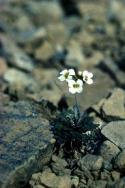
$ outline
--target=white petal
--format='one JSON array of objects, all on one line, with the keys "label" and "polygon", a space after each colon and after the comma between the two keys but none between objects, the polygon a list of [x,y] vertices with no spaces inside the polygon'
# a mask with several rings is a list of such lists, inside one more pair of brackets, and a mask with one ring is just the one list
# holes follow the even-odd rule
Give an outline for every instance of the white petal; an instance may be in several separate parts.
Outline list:
[{"label": "white petal", "polygon": [[62,71],[59,73],[63,75],[65,74],[69,71],[66,69]]},{"label": "white petal", "polygon": [[61,81],[65,81],[65,77],[62,75],[57,78]]},{"label": "white petal", "polygon": [[69,75],[67,79],[65,79],[67,80],[65,81],[72,80],[72,76]]},{"label": "white petal", "polygon": [[77,83],[81,86],[83,86],[83,81],[79,79],[78,78]]},{"label": "white petal", "polygon": [[71,75],[75,75],[75,73],[74,69],[69,69],[69,74]]},{"label": "white petal", "polygon": [[81,76],[82,76],[82,71],[78,71],[78,75]]},{"label": "white petal", "polygon": [[84,72],[83,70],[83,77],[84,77],[88,76],[86,77],[91,78],[93,77],[93,74],[92,73],[87,71],[86,69]]},{"label": "white petal", "polygon": [[73,84],[77,83],[73,80],[67,80],[68,84],[69,87],[73,87]]},{"label": "white petal", "polygon": [[77,93],[76,92],[76,91],[73,87],[69,87],[69,92],[73,94]]},{"label": "white petal", "polygon": [[83,91],[83,87],[79,87],[77,90],[77,93],[81,93]]},{"label": "white petal", "polygon": [[93,75],[90,71],[89,73],[89,78],[92,78],[93,76]]},{"label": "white petal", "polygon": [[83,76],[88,76],[88,72],[89,73],[86,69],[84,72],[83,70]]},{"label": "white petal", "polygon": [[93,80],[91,79],[89,79],[85,82],[90,85],[93,84]]}]

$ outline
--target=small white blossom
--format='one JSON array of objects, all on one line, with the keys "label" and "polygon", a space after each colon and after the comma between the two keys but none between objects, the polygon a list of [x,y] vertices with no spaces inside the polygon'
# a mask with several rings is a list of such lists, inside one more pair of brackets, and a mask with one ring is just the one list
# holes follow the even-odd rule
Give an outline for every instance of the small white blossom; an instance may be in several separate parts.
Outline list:
[{"label": "small white blossom", "polygon": [[57,78],[61,81],[65,81],[72,80],[72,76],[76,75],[75,74],[75,73],[74,69],[70,69],[68,70],[66,69],[60,72],[60,76]]},{"label": "small white blossom", "polygon": [[91,135],[91,131],[86,131],[85,134],[87,135]]},{"label": "small white blossom", "polygon": [[82,76],[82,71],[78,71],[78,75],[81,76]]},{"label": "small white blossom", "polygon": [[79,78],[77,81],[73,80],[68,80],[69,92],[73,94],[77,93],[81,93],[83,89],[83,83]]},{"label": "small white blossom", "polygon": [[85,72],[84,70],[82,74],[83,78],[83,81],[87,83],[88,84],[93,84],[93,79],[92,81],[93,75],[92,73],[85,70]]}]

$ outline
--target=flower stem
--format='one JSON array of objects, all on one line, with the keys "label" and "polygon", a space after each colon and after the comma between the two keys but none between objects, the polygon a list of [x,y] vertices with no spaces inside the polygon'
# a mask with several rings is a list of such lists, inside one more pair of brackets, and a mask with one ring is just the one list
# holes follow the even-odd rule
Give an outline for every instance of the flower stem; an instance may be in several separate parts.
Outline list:
[{"label": "flower stem", "polygon": [[77,122],[80,116],[80,112],[77,100],[77,95],[75,93],[75,104],[73,108],[74,110],[76,122]]},{"label": "flower stem", "polygon": [[78,108],[77,95],[75,93],[75,104],[77,108]]}]

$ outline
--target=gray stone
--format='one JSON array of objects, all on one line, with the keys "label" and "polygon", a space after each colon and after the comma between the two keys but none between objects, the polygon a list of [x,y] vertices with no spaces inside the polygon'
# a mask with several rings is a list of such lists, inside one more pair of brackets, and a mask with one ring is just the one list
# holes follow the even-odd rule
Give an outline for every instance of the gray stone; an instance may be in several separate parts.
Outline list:
[{"label": "gray stone", "polygon": [[115,168],[119,169],[120,171],[124,171],[125,173],[125,150],[123,150],[117,157],[115,161],[115,165],[114,163]]},{"label": "gray stone", "polygon": [[54,141],[53,137],[53,133],[51,131],[51,127],[48,120],[45,110],[42,105],[34,102],[29,102],[22,101],[17,103],[11,102],[7,105],[2,106],[2,103],[0,106],[0,164],[0,188],[17,188],[21,186],[19,183],[24,184],[28,181],[32,174],[40,170],[51,158]]},{"label": "gray stone", "polygon": [[[91,173],[86,167],[82,166],[82,169],[81,166],[79,170],[78,167],[74,172],[75,176],[76,175],[81,179],[83,179],[83,181],[87,182],[86,181],[86,179],[92,179],[93,181],[93,177]],[[81,180],[80,180],[80,181],[81,181]]]},{"label": "gray stone", "polygon": [[23,69],[27,71],[32,71],[34,67],[33,62],[29,56],[25,54],[26,53],[22,51],[19,47],[14,44],[13,40],[12,40],[9,38],[5,37],[2,35],[0,35],[0,39],[2,43],[2,49],[3,53],[9,64],[14,66],[15,67],[19,67],[17,68]]},{"label": "gray stone", "polygon": [[60,158],[55,155],[52,156],[52,160],[51,167],[53,172],[57,175],[70,175],[71,174],[71,170],[66,168],[68,165],[68,164],[65,160]]},{"label": "gray stone", "polygon": [[[71,181],[70,177],[66,176],[57,176],[53,173],[52,173],[50,169],[47,169],[45,170],[41,173],[33,174],[31,179],[30,181],[30,185],[34,188],[35,188],[36,185],[40,185],[51,188],[71,188]],[[34,177],[35,174],[35,179]]]},{"label": "gray stone", "polygon": [[78,164],[81,169],[84,169],[85,167],[89,170],[93,171],[100,170],[103,164],[103,158],[100,156],[88,154],[86,155],[82,158],[80,159]]},{"label": "gray stone", "polygon": [[115,181],[111,182],[111,181],[107,183],[107,187],[110,188],[125,188],[125,178],[124,177],[120,179],[119,180],[114,182]]},{"label": "gray stone", "polygon": [[113,60],[109,58],[106,58],[101,62],[100,67],[101,68],[107,72],[115,81],[118,85],[125,85],[125,79],[124,72],[120,70],[118,66]]},{"label": "gray stone", "polygon": [[99,154],[103,157],[104,160],[109,162],[110,163],[112,159],[113,159],[117,156],[120,151],[120,150],[116,145],[111,142],[107,140],[103,142],[100,148]]},{"label": "gray stone", "polygon": [[47,37],[49,41],[54,47],[58,49],[59,46],[59,48],[63,46],[64,46],[64,45],[67,41],[68,40],[69,32],[68,32],[66,27],[65,26],[62,22],[57,22],[59,23],[52,23],[46,26],[46,29]]},{"label": "gray stone", "polygon": [[107,181],[103,180],[97,180],[95,181],[91,184],[88,186],[91,188],[105,188],[107,184]]},{"label": "gray stone", "polygon": [[40,60],[45,61],[46,61],[53,56],[53,55],[55,51],[54,47],[53,46],[50,42],[46,41],[37,49],[36,49],[35,53],[35,57]]},{"label": "gray stone", "polygon": [[59,158],[58,156],[54,155],[52,157],[52,161],[59,164],[64,167],[68,166],[68,164],[65,159]]},{"label": "gray stone", "polygon": [[114,89],[110,97],[106,100],[105,100],[103,105],[102,106],[102,111],[105,118],[109,120],[124,119],[125,119],[125,105],[124,107],[125,101],[125,94],[124,90],[117,88],[118,89]]},{"label": "gray stone", "polygon": [[8,67],[7,68],[7,63],[4,58],[0,57],[0,76],[3,76],[6,71]]},{"label": "gray stone", "polygon": [[111,171],[111,175],[113,180],[116,181],[120,179],[120,172],[118,172],[114,170],[115,171]]},{"label": "gray stone", "polygon": [[71,180],[72,184],[73,187],[76,188],[78,187],[79,183],[79,177],[77,176],[73,176]]},{"label": "gray stone", "polygon": [[109,140],[119,147],[123,149],[125,148],[125,121],[116,121],[108,123],[104,128],[103,126],[103,129],[101,131],[102,134]]},{"label": "gray stone", "polygon": [[22,91],[27,88],[29,88],[29,90],[36,91],[37,89],[37,82],[35,82],[35,81],[30,74],[27,74],[19,70],[12,68],[11,68],[7,70],[3,77],[6,82],[7,80],[8,84],[9,82],[10,88],[17,90],[15,91]]},{"label": "gray stone", "polygon": [[[125,27],[125,12],[124,11],[125,5],[124,1],[111,0],[108,8],[108,14],[107,14],[109,19],[111,20],[115,20],[121,23],[123,27],[124,25]],[[120,11],[120,15],[119,13]]]},{"label": "gray stone", "polygon": [[29,1],[31,2],[26,2],[27,6],[30,11],[32,15],[35,15],[35,18],[33,20],[35,24],[43,25],[48,24],[55,22],[58,23],[56,22],[60,21],[63,15],[63,12],[59,3],[55,1],[40,1],[36,3],[35,1]]},{"label": "gray stone", "polygon": [[100,175],[100,179],[102,180],[109,181],[111,180],[111,175],[109,171],[105,170],[106,171],[102,171]]}]

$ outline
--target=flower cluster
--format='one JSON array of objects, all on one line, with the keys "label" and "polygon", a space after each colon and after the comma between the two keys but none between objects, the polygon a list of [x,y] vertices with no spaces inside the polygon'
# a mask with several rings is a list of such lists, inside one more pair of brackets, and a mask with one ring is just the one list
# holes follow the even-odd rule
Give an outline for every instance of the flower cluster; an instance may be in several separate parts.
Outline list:
[{"label": "flower cluster", "polygon": [[83,91],[83,85],[84,83],[89,84],[93,84],[93,79],[92,81],[93,75],[91,72],[89,72],[86,70],[82,72],[83,71],[79,71],[77,74],[74,69],[66,69],[60,72],[60,76],[57,78],[61,81],[66,81],[68,85],[69,89],[69,92],[73,94],[80,93]]}]

